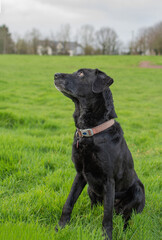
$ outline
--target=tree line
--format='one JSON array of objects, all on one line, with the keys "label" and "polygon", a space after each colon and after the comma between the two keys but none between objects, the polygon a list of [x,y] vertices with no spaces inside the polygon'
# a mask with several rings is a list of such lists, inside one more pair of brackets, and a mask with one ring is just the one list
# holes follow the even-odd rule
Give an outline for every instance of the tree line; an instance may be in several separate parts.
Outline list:
[{"label": "tree line", "polygon": [[[162,55],[162,22],[161,22],[151,27],[145,28],[140,30],[136,36],[130,41],[128,46],[127,51],[123,51],[123,45],[114,29],[107,27],[103,27],[96,31],[92,25],[83,25],[77,32],[75,37],[73,37],[74,41],[80,44],[83,50],[83,55],[95,55],[100,54],[105,55],[128,54],[135,54]],[[31,31],[26,33],[24,37],[21,37],[17,35],[13,37],[10,32],[8,27],[5,25],[0,25],[0,54],[38,54],[38,47],[42,41],[45,46],[51,46],[55,48],[55,42],[61,42],[63,47],[62,54],[68,54],[67,47],[67,43],[71,43],[71,28],[69,24],[61,26],[60,30],[55,34],[51,34],[51,36],[43,39],[40,32],[36,29],[32,29]]]},{"label": "tree line", "polygon": [[162,55],[162,22],[159,22],[159,23],[151,27],[141,29],[135,39],[132,39],[131,43],[130,44],[130,52],[133,54],[141,54],[158,55]]}]

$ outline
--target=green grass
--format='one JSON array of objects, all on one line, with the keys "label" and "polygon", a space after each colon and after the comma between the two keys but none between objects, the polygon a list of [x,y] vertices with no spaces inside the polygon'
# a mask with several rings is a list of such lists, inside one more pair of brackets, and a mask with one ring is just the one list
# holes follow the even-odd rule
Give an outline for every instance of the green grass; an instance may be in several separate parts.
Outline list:
[{"label": "green grass", "polygon": [[101,69],[114,78],[114,83],[111,88],[118,117],[124,131],[126,140],[134,158],[135,168],[139,177],[145,186],[146,196],[146,205],[142,214],[133,215],[126,233],[122,231],[123,225],[122,217],[114,215],[113,221],[114,225],[113,238],[119,240],[155,240],[160,239],[160,203],[161,197],[160,190],[160,179],[162,144],[161,132],[162,128],[162,96],[162,69],[146,69],[138,68],[139,63],[145,60],[157,64],[162,64],[162,57],[118,56],[67,57],[61,56],[14,56],[0,55],[0,62],[0,240],[33,240],[37,239],[64,240],[98,240],[102,239],[102,230],[103,206],[98,206],[91,211],[89,199],[85,188],[75,205],[70,223],[56,234],[54,228],[58,222],[63,206],[68,194],[75,175],[75,170],[71,158],[71,147],[75,128],[72,116],[74,109],[73,103],[56,90],[53,84],[53,75],[57,72],[73,72],[82,67]]}]

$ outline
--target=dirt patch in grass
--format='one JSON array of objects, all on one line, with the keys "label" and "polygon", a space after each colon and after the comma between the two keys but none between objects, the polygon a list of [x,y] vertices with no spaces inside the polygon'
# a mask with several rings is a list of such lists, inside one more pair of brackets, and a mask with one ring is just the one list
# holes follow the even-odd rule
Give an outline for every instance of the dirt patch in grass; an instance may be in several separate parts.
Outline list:
[{"label": "dirt patch in grass", "polygon": [[154,65],[148,61],[142,61],[139,65],[139,67],[144,68],[151,68],[158,69],[162,69],[162,65]]}]

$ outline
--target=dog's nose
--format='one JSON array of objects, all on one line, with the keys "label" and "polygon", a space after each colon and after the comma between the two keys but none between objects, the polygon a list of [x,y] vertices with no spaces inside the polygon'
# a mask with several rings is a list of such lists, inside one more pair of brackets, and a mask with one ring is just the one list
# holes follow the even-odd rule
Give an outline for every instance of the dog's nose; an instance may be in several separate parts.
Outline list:
[{"label": "dog's nose", "polygon": [[57,73],[54,75],[55,79],[56,79],[60,77],[61,77],[62,74],[61,73]]}]

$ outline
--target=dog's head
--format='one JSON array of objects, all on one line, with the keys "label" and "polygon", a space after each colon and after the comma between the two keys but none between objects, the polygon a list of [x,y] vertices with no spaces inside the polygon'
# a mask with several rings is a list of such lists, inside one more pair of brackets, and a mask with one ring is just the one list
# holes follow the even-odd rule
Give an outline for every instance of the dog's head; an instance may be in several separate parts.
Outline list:
[{"label": "dog's head", "polygon": [[56,73],[54,77],[55,81],[54,83],[55,83],[56,88],[60,91],[65,95],[71,98],[75,98],[79,99],[80,97],[89,98],[93,97],[96,94],[98,94],[109,88],[109,86],[113,83],[113,79],[105,74],[105,73],[97,69],[81,69],[71,74],[60,73]]}]

